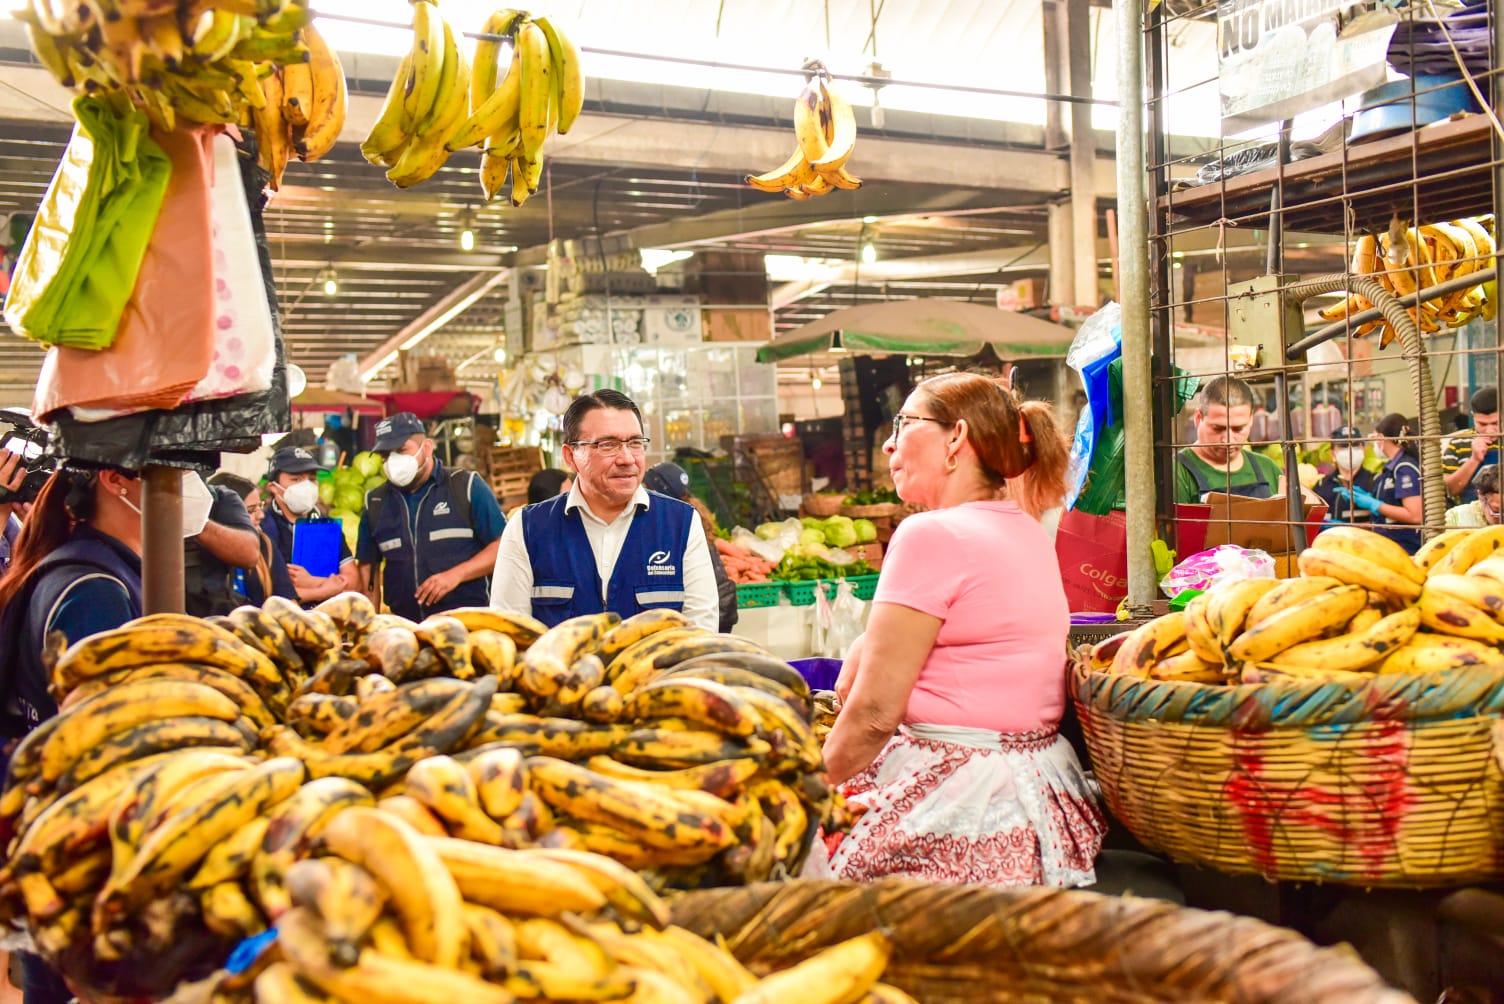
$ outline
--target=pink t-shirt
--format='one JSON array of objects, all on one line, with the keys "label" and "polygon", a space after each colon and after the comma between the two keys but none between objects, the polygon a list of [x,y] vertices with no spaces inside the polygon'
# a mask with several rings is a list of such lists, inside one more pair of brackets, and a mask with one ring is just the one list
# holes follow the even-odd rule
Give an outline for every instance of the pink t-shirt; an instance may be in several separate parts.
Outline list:
[{"label": "pink t-shirt", "polygon": [[[1005,732],[1024,732],[1056,727],[1063,712],[1069,612],[1051,539],[1043,527],[1011,501],[973,503],[912,515],[898,525],[885,556],[873,602],[898,604],[943,619],[939,634],[908,700],[905,722],[970,727]],[[881,671],[881,656],[868,651],[863,668]]]}]

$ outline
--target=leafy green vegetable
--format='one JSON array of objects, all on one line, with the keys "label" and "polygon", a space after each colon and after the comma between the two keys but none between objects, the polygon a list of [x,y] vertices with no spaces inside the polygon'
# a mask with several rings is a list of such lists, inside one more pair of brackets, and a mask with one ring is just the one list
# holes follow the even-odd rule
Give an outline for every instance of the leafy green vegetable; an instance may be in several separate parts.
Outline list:
[{"label": "leafy green vegetable", "polygon": [[887,488],[874,488],[859,491],[846,497],[845,504],[854,506],[888,504],[898,504],[902,501],[894,490]]}]

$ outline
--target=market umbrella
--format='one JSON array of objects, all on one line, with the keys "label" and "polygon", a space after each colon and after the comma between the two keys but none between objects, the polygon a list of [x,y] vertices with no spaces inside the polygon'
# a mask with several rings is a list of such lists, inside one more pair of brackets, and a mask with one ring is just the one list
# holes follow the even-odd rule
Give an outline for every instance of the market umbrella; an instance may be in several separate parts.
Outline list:
[{"label": "market umbrella", "polygon": [[1071,329],[1026,315],[962,301],[940,299],[914,298],[843,308],[776,337],[758,349],[758,362],[776,362],[794,357],[840,349],[853,352],[967,356],[975,354],[989,344],[1000,358],[1039,357],[1064,357],[1074,335]]}]

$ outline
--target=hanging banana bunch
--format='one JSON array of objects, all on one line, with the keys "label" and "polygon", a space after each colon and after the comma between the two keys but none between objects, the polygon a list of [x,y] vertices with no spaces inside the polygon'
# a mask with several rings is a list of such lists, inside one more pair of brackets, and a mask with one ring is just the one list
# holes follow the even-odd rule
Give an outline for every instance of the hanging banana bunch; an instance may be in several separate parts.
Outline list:
[{"label": "hanging banana bunch", "polygon": [[857,130],[852,108],[831,85],[828,71],[818,62],[809,67],[815,75],[798,97],[794,111],[796,148],[785,163],[767,173],[747,176],[746,183],[762,191],[780,192],[792,198],[801,199],[826,194],[835,189],[855,190],[862,182],[847,171],[845,165],[853,153]]},{"label": "hanging banana bunch", "polygon": [[[1408,228],[1397,217],[1386,235],[1364,234],[1356,237],[1350,270],[1353,275],[1370,275],[1395,296],[1405,296],[1489,268],[1495,257],[1494,217],[1482,216]],[[1456,328],[1477,317],[1491,321],[1497,309],[1497,283],[1489,281],[1425,300],[1407,309],[1423,334],[1434,332],[1443,324]],[[1362,295],[1350,294],[1346,299],[1318,313],[1324,320],[1337,320],[1373,307]],[[1397,334],[1383,318],[1358,325],[1351,332],[1356,338],[1380,331],[1380,348],[1387,347]]]},{"label": "hanging banana bunch", "polygon": [[285,168],[292,155],[305,162],[317,161],[332,148],[344,126],[348,104],[345,76],[337,55],[311,23],[302,29],[302,38],[309,54],[309,61],[284,65],[262,83],[263,102],[249,105],[248,116],[256,134],[259,163],[270,175],[269,188],[277,191]]},{"label": "hanging banana bunch", "polygon": [[[415,3],[414,47],[404,60],[377,121],[361,150],[369,161],[390,168],[387,177],[401,188],[430,178],[454,151],[478,145],[482,148],[482,186],[489,202],[510,178],[511,204],[520,207],[540,184],[543,166],[542,148],[550,133],[566,133],[580,114],[585,96],[577,48],[545,18],[533,18],[517,10],[499,9],[487,18],[472,68],[453,44],[453,33],[428,0]],[[504,71],[500,62],[503,42],[510,42],[511,57]]]},{"label": "hanging banana bunch", "polygon": [[74,4],[59,4],[46,0],[32,0],[15,15],[25,23],[29,42],[38,59],[63,86],[82,94],[121,94],[143,110],[157,128],[169,132],[179,123],[235,123],[266,104],[266,83],[279,66],[306,64],[313,54],[305,39],[312,17],[307,0],[212,0],[191,4],[164,4],[156,0],[87,0]]}]

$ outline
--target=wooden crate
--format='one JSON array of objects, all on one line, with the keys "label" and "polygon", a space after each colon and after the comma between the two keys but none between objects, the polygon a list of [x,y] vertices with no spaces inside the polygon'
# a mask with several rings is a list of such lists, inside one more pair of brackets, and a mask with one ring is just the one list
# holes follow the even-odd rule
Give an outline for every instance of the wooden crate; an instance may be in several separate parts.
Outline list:
[{"label": "wooden crate", "polygon": [[504,510],[526,502],[528,484],[533,474],[543,469],[541,450],[534,447],[492,447],[487,456],[487,480]]}]

